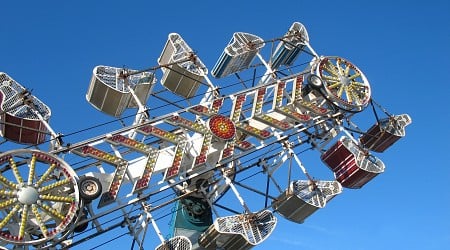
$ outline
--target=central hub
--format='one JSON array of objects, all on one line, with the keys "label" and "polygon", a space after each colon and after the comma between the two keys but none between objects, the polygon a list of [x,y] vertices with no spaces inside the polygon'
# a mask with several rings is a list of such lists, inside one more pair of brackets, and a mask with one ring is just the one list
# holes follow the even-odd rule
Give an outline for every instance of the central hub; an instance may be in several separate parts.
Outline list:
[{"label": "central hub", "polygon": [[233,122],[231,119],[225,116],[221,115],[215,115],[210,118],[208,122],[208,126],[212,134],[218,138],[225,141],[233,139],[236,133],[236,128]]},{"label": "central hub", "polygon": [[25,187],[19,190],[17,194],[19,202],[23,204],[28,205],[35,204],[39,198],[39,194],[37,190],[35,188],[31,187]]},{"label": "central hub", "polygon": [[349,86],[351,81],[351,79],[349,79],[349,77],[343,75],[341,76],[340,77],[340,81],[343,86]]}]

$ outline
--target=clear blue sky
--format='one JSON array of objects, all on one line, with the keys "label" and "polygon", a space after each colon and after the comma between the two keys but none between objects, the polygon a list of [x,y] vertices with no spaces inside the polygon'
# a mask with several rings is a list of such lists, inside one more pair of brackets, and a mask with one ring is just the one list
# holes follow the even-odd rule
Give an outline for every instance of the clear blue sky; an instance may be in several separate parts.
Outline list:
[{"label": "clear blue sky", "polygon": [[[281,218],[272,236],[254,249],[300,249],[311,250],[334,249],[358,250],[399,249],[447,249],[450,245],[450,163],[448,155],[450,137],[447,130],[450,119],[449,104],[450,84],[450,2],[442,0],[420,1],[284,1],[83,1],[6,1],[2,3],[0,18],[0,71],[4,72],[29,89],[52,109],[51,125],[58,132],[67,134],[113,119],[94,109],[84,98],[95,65],[124,66],[140,70],[155,65],[169,33],[174,32],[181,34],[210,70],[235,31],[244,31],[268,39],[282,36],[294,21],[302,22],[308,30],[311,44],[319,54],[343,56],[353,62],[365,73],[371,84],[374,98],[393,114],[408,113],[414,122],[407,128],[406,137],[379,157],[386,164],[386,171],[360,190],[346,190],[302,224],[294,224]],[[129,249],[132,237],[123,237],[99,249]],[[73,249],[87,249],[102,243],[106,238],[96,238]],[[153,249],[158,243],[154,237],[147,239],[146,249]]]}]

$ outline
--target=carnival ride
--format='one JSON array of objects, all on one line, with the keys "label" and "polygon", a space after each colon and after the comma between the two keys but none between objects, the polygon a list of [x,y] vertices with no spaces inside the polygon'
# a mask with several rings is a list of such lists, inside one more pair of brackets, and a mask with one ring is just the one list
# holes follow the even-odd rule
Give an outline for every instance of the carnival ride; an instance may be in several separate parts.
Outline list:
[{"label": "carnival ride", "polygon": [[[268,40],[243,32],[235,32],[211,72],[214,80],[210,79],[207,67],[178,33],[170,33],[155,67],[139,70],[109,66],[95,66],[85,99],[101,112],[129,123],[121,127],[78,142],[65,143],[69,138],[53,130],[49,123],[50,109],[29,91],[5,73],[0,73],[1,135],[7,142],[23,147],[0,153],[0,246],[9,249],[56,249],[73,248],[112,230],[122,231],[131,236],[131,248],[180,249],[250,249],[266,240],[276,228],[278,215],[295,223],[301,223],[345,189],[359,189],[385,170],[385,166],[376,154],[383,152],[405,135],[405,127],[412,122],[408,115],[392,115],[372,99],[370,83],[361,70],[348,60],[337,56],[321,56],[311,47],[306,27],[295,21],[284,36]],[[332,179],[316,179],[301,161],[302,153],[312,150],[320,156],[316,165],[328,166]],[[164,209],[172,217],[171,235],[164,238],[155,215]],[[369,106],[374,114],[373,125],[367,130],[360,129],[368,124],[356,125],[353,119]],[[145,242],[145,236],[153,230],[161,243]],[[255,195],[262,198],[257,202],[252,201]],[[377,110],[384,114],[380,119]],[[305,63],[297,63],[300,57]]]}]

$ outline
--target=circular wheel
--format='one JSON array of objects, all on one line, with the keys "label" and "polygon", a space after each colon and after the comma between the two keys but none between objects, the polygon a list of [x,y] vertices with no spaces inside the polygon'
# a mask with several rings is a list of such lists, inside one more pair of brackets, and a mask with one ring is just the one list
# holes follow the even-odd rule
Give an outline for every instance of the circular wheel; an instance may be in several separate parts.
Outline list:
[{"label": "circular wheel", "polygon": [[174,187],[178,192],[185,193],[189,192],[194,191],[198,194],[202,194],[198,197],[206,198],[209,199],[212,203],[220,198],[228,191],[229,187],[222,175],[225,174],[231,179],[234,180],[236,175],[236,168],[237,160],[231,162],[223,169],[215,169],[195,177],[187,181],[187,186],[181,185],[175,185]]},{"label": "circular wheel", "polygon": [[60,239],[64,237],[79,208],[79,194],[76,174],[68,164],[54,155],[37,150],[21,149],[10,151],[0,154],[0,240],[15,245],[27,245],[31,244],[41,247],[45,246],[54,238]]},{"label": "circular wheel", "polygon": [[311,84],[312,87],[316,89],[320,89],[323,85],[322,81],[320,77],[314,74],[309,74],[307,78],[307,82],[310,84]]},{"label": "circular wheel", "polygon": [[101,195],[102,191],[102,186],[100,181],[96,178],[92,176],[82,176],[84,177],[80,177],[79,184],[80,193],[80,197],[87,202],[89,202],[97,198]]},{"label": "circular wheel", "polygon": [[355,112],[362,111],[369,103],[371,95],[371,91],[369,83],[367,79],[361,71],[354,65],[350,62],[340,57],[322,57],[315,67],[315,73],[321,77],[324,85],[323,92],[326,98],[339,108],[346,111]]}]

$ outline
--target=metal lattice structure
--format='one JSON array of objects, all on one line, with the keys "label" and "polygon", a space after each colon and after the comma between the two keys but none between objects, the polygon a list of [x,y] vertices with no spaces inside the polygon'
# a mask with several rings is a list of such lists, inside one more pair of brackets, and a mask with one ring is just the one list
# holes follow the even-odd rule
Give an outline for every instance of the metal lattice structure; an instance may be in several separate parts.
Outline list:
[{"label": "metal lattice structure", "polygon": [[[213,68],[210,79],[207,67],[178,33],[170,33],[155,67],[139,70],[100,65],[94,68],[85,99],[104,115],[120,118],[121,126],[114,130],[109,129],[87,139],[64,143],[68,138],[52,129],[49,124],[50,109],[5,73],[0,74],[1,117],[2,135],[14,148],[0,154],[0,246],[10,249],[53,249],[72,248],[114,230],[125,231],[124,235],[131,235],[132,246],[149,249],[146,239],[151,224],[162,243],[154,249],[249,249],[264,242],[276,228],[277,214],[295,223],[302,223],[346,188],[361,188],[384,171],[384,163],[374,154],[383,152],[405,135],[405,127],[412,122],[408,115],[390,115],[382,109],[387,117],[379,119],[377,114],[368,131],[361,130],[366,124],[356,126],[352,119],[371,105],[376,111],[369,82],[361,70],[343,57],[318,55],[311,46],[306,28],[296,21],[282,37],[266,40],[250,33],[236,32]],[[316,162],[326,165],[331,178],[316,180],[302,161],[303,151],[316,150],[321,156]],[[154,214],[166,210],[174,213],[170,236],[163,237]],[[13,149],[23,143],[33,145],[36,149]],[[257,195],[264,202],[255,202]],[[298,59],[307,62],[298,65]],[[235,197],[239,202],[230,202]]]}]

